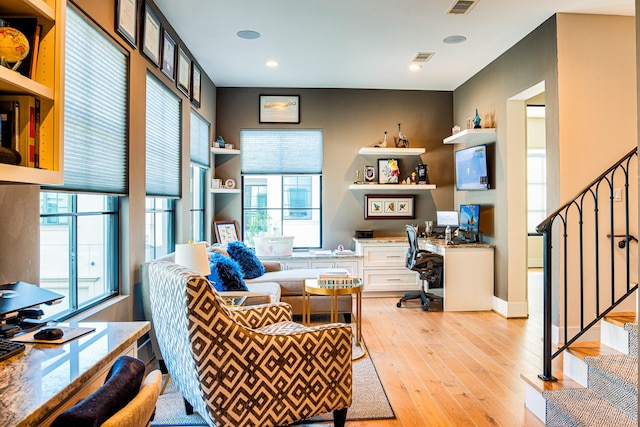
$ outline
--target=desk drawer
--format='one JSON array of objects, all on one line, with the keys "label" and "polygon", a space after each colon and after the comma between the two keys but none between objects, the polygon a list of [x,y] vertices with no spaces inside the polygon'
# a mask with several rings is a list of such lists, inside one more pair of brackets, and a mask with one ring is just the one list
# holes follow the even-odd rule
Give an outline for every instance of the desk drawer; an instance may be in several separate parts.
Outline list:
[{"label": "desk drawer", "polygon": [[364,291],[409,291],[419,289],[419,282],[417,273],[404,268],[402,269],[368,269],[363,271],[364,279]]},{"label": "desk drawer", "polygon": [[363,246],[363,265],[365,268],[372,267],[405,267],[405,262],[406,254],[408,250],[408,246],[402,245],[403,246],[395,245],[391,246],[379,245],[374,246]]}]

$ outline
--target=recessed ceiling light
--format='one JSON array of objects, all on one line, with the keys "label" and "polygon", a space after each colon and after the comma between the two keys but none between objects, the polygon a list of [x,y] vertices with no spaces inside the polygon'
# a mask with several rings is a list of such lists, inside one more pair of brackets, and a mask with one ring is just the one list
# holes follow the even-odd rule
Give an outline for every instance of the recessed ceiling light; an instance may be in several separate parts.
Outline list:
[{"label": "recessed ceiling light", "polygon": [[450,35],[452,36],[445,37],[443,40],[444,43],[451,44],[457,44],[466,41],[466,37],[461,35]]},{"label": "recessed ceiling light", "polygon": [[240,38],[247,39],[255,39],[260,38],[261,34],[255,31],[251,30],[242,30],[237,32],[237,36]]},{"label": "recessed ceiling light", "polygon": [[418,64],[412,63],[411,65],[410,63],[409,67],[408,67],[410,71],[418,71],[422,69],[422,66]]},{"label": "recessed ceiling light", "polygon": [[279,66],[279,65],[278,61],[274,60],[269,60],[265,62],[265,65],[270,68],[275,68]]}]

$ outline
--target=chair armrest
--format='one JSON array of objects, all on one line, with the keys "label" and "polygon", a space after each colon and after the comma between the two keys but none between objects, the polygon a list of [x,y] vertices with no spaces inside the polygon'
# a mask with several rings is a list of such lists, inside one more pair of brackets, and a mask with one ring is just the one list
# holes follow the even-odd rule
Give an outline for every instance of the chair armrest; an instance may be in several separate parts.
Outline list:
[{"label": "chair armrest", "polygon": [[281,263],[276,261],[262,261],[263,266],[265,267],[266,273],[276,271],[281,271],[282,269]]},{"label": "chair armrest", "polygon": [[230,311],[237,323],[245,327],[252,329],[260,328],[274,323],[283,322],[292,320],[292,311],[291,306],[287,303],[280,302],[280,303],[258,305],[245,307],[246,306],[231,308]]}]

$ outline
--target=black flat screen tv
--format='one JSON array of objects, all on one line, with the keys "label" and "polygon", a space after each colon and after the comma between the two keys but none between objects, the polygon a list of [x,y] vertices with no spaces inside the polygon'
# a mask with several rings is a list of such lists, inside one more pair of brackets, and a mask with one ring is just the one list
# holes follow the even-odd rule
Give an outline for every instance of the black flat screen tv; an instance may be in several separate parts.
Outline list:
[{"label": "black flat screen tv", "polygon": [[455,152],[456,189],[461,191],[466,190],[485,190],[489,189],[487,154],[487,145],[479,145],[463,149]]}]

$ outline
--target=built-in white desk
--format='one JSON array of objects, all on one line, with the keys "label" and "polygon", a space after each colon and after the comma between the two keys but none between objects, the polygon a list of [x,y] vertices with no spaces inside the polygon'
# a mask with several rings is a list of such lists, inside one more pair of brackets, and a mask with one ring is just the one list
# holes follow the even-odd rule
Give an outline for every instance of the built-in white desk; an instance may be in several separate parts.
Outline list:
[{"label": "built-in white desk", "polygon": [[149,330],[149,322],[114,322],[112,323],[82,323],[69,325],[95,327],[95,331],[62,345],[42,344],[27,344],[24,353],[12,357],[0,363],[0,400],[2,408],[0,412],[0,426],[48,426],[58,414],[91,394],[101,386],[113,362],[121,355],[137,356],[137,340]]},{"label": "built-in white desk", "polygon": [[[419,243],[420,248],[444,256],[444,266],[443,288],[432,290],[436,294],[443,293],[443,311],[483,311],[492,309],[494,286],[494,245],[478,243],[461,243],[448,246],[444,240],[420,238]],[[421,285],[417,273],[407,269],[405,265],[407,252],[409,247],[406,237],[383,237],[366,239],[354,239],[357,254],[363,257],[364,296],[399,296],[403,293],[418,290]]]}]

